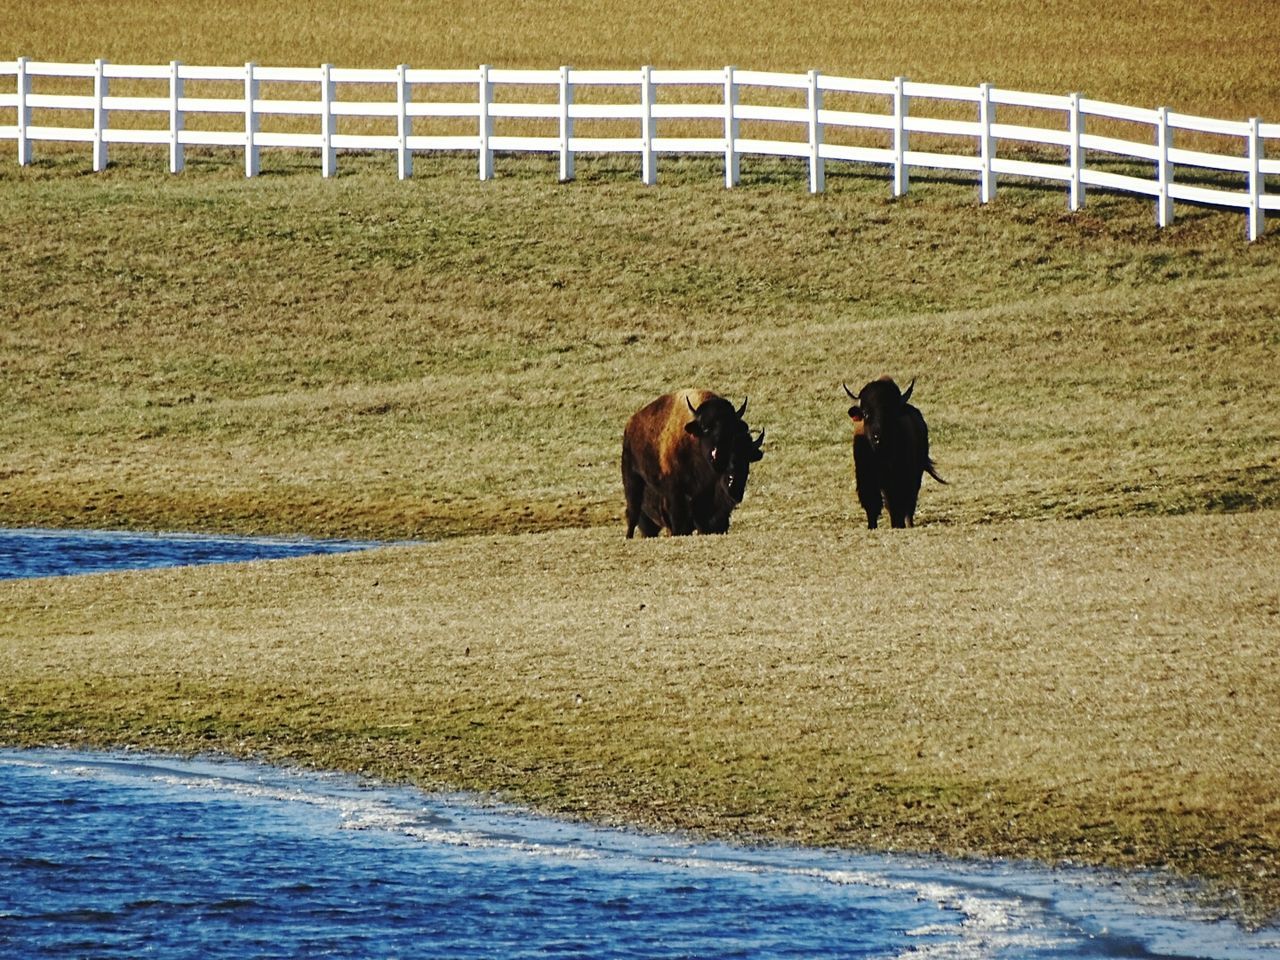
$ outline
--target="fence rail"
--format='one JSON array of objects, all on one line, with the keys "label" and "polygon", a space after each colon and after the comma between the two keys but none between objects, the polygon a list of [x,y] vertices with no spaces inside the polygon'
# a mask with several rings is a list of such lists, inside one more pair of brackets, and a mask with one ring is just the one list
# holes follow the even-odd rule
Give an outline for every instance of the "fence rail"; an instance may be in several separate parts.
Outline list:
[{"label": "fence rail", "polygon": [[[20,58],[0,64],[0,101],[0,141],[16,140],[18,164],[31,164],[37,141],[91,143],[94,170],[105,169],[111,144],[167,145],[171,172],[183,171],[188,146],[219,146],[243,150],[246,177],[258,174],[262,149],[285,148],[319,151],[323,176],[336,176],[338,150],[394,152],[400,179],[412,177],[414,154],[436,151],[475,152],[481,180],[493,177],[496,152],[558,153],[560,179],[573,179],[575,154],[637,154],[644,184],[656,183],[659,154],[722,154],[727,188],[739,183],[741,157],[755,155],[791,157],[807,163],[809,190],[823,191],[827,161],[883,165],[889,169],[893,196],[906,194],[912,168],[975,173],[982,203],[993,200],[1000,176],[1064,183],[1070,210],[1082,208],[1087,187],[1151,197],[1159,227],[1173,222],[1175,201],[1243,210],[1250,241],[1262,237],[1267,212],[1280,210],[1280,192],[1267,192],[1267,176],[1280,176],[1280,158],[1267,160],[1266,144],[1280,142],[1280,124],[1217,119],[1062,95],[941,84],[734,69],[520,70],[480,66],[474,69],[347,69],[325,64],[315,67],[143,65],[53,63]],[[340,123],[357,121],[385,126],[385,132],[340,132]],[[275,125],[309,125],[311,129],[264,129],[264,119]],[[623,134],[588,126],[625,124]],[[1195,142],[1194,147],[1173,144],[1179,133]],[[112,119],[131,114],[128,126],[113,126]],[[112,93],[123,82],[129,95]]]}]

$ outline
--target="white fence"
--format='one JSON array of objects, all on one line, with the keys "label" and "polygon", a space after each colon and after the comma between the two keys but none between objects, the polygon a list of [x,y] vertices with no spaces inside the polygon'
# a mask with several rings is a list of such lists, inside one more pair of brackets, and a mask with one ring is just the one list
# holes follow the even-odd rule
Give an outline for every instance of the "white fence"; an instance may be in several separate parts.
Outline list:
[{"label": "white fence", "polygon": [[[243,150],[246,176],[255,176],[264,147],[318,150],[324,177],[336,175],[338,150],[394,152],[400,178],[411,177],[415,153],[456,150],[477,153],[480,179],[493,177],[495,152],[558,153],[561,180],[573,179],[576,153],[638,154],[644,183],[656,183],[659,154],[723,154],[726,187],[738,183],[741,156],[789,156],[806,162],[810,191],[822,192],[828,160],[882,165],[890,169],[893,196],[906,194],[911,168],[929,168],[976,173],[982,203],[993,199],[999,176],[1062,183],[1072,211],[1082,207],[1088,186],[1153,198],[1159,226],[1172,222],[1175,201],[1244,210],[1249,240],[1262,236],[1267,211],[1280,210],[1280,193],[1266,191],[1266,176],[1280,176],[1280,159],[1266,160],[1266,142],[1280,141],[1280,124],[1221,120],[1091,100],[1078,94],[1054,95],[895,80],[850,79],[812,72],[800,75],[724,68],[720,70],[613,70],[409,69],[282,68],[258,66],[127,65],[50,63],[20,59],[1,63],[0,100],[0,141],[16,140],[18,163],[30,164],[36,141],[91,143],[95,171],[106,168],[111,143],[168,146],[170,171],[181,172],[187,146],[221,146]],[[384,124],[386,133],[341,133],[337,127],[346,117]],[[312,130],[263,130],[263,118],[301,118]],[[582,135],[584,127],[601,121],[624,122],[624,135]],[[1178,148],[1173,139],[1181,133],[1218,146],[1216,150]],[[263,97],[263,87],[307,95],[309,99]],[[539,131],[501,134],[494,125],[513,122]],[[467,123],[466,132],[428,132],[433,125]],[[117,80],[131,84],[128,96],[110,93]],[[1008,152],[1036,150],[1036,160],[1001,155]],[[128,126],[112,126],[112,118],[133,113]],[[769,137],[743,137],[744,125]],[[58,85],[52,93],[35,90],[36,83]],[[947,149],[919,150],[920,139]],[[950,110],[971,118],[929,116]],[[191,96],[200,86],[220,95]],[[1000,122],[1012,110],[1022,122]],[[660,125],[682,135],[661,136]],[[700,126],[705,136],[683,135]],[[1112,127],[1137,136],[1116,136]]]}]

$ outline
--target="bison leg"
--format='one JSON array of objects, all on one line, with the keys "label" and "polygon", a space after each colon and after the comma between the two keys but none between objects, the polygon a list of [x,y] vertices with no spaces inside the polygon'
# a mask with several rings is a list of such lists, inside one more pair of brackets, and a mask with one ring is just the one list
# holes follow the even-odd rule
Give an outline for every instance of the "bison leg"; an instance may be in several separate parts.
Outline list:
[{"label": "bison leg", "polygon": [[883,505],[881,492],[878,487],[869,487],[860,482],[857,488],[857,496],[866,516],[868,529],[873,530],[877,528],[879,516]]},{"label": "bison leg", "polygon": [[908,528],[914,528],[914,514],[918,500],[918,481],[916,487],[908,492],[904,506],[903,514],[904,526]]},{"label": "bison leg", "polygon": [[899,490],[893,490],[885,489],[884,494],[884,500],[890,517],[891,527],[896,529],[906,527],[909,514],[907,509],[903,492]]},{"label": "bison leg", "polygon": [[661,532],[661,523],[645,512],[641,511],[636,525],[639,530],[642,537],[657,537]]},{"label": "bison leg", "polygon": [[648,514],[645,509],[646,500],[653,498],[642,475],[633,471],[625,471],[623,477],[626,502],[627,538],[632,538],[637,528],[643,537],[657,536],[661,528]]},{"label": "bison leg", "polygon": [[709,534],[723,534],[727,533],[730,523],[730,518],[728,514],[718,514],[707,519],[699,528],[702,533]]},{"label": "bison leg", "polygon": [[732,503],[720,503],[720,498],[714,489],[696,499],[692,504],[694,523],[698,532],[705,534],[723,534],[728,532]]},{"label": "bison leg", "polygon": [[678,493],[666,498],[664,513],[668,528],[673,536],[684,536],[691,535],[696,531],[696,526],[692,506],[688,498]]},{"label": "bison leg", "polygon": [[859,471],[857,486],[857,496],[867,517],[868,529],[877,529],[878,519],[882,510],[884,501],[882,492],[876,480],[862,476],[862,471]]},{"label": "bison leg", "polygon": [[641,513],[641,531],[644,536],[658,536],[667,522],[662,506],[662,499],[652,486],[646,487]]},{"label": "bison leg", "polygon": [[864,436],[856,435],[853,444],[856,492],[859,501],[867,517],[868,529],[876,530],[883,505],[883,498],[876,454]]},{"label": "bison leg", "polygon": [[891,529],[902,528],[906,526],[905,519],[906,514],[901,493],[890,488],[883,491],[885,505],[890,518]]},{"label": "bison leg", "polygon": [[890,513],[892,528],[906,528],[914,526],[914,513],[918,500],[920,478],[899,481],[898,488],[891,496],[886,496],[886,502]]}]

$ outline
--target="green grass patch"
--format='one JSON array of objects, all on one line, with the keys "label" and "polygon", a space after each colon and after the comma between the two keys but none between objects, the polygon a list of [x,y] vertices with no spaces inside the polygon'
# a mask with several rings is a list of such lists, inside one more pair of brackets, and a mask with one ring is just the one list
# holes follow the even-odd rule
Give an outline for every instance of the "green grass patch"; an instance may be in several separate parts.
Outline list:
[{"label": "green grass patch", "polygon": [[253,181],[164,174],[124,164],[106,178],[73,176],[66,157],[27,170],[0,167],[0,206],[12,229],[0,244],[10,269],[0,281],[6,312],[0,439],[12,453],[0,484],[4,505],[23,522],[420,537],[612,522],[620,510],[616,462],[621,424],[652,395],[686,384],[752,398],[752,424],[769,429],[770,449],[747,502],[766,514],[845,519],[850,472],[841,381],[914,377],[948,487],[928,489],[921,517],[926,523],[1274,507],[1277,428],[1268,408],[1278,333],[1274,243],[1244,244],[1238,216],[1195,210],[1158,232],[1146,202],[1102,195],[1073,216],[1058,193],[1010,188],[990,207],[976,205],[972,183],[919,177],[910,196],[892,202],[883,177],[831,175],[827,195],[809,196],[795,165],[771,164],[785,182],[723,190],[713,162],[671,162],[653,189],[612,168],[556,185],[541,160],[505,159],[498,181],[479,183],[463,158],[435,157],[412,182],[397,182],[378,158],[350,159],[335,182],[297,171]]}]

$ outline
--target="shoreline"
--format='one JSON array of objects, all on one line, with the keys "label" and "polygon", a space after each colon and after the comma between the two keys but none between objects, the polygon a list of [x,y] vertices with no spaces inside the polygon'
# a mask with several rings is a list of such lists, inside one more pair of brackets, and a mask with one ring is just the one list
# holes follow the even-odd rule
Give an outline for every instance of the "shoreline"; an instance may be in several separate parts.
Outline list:
[{"label": "shoreline", "polygon": [[[840,535],[891,557],[950,543],[953,575],[934,578],[934,599],[878,643],[831,644],[832,611],[857,619],[850,593],[807,563],[810,547],[785,560],[767,534],[624,545],[614,530],[487,538],[274,563],[147,571],[0,584],[10,615],[0,626],[0,743],[117,747],[255,759],[372,776],[382,781],[504,797],[550,815],[758,842],[1157,869],[1202,885],[1203,899],[1251,927],[1280,916],[1280,895],[1268,880],[1280,846],[1267,813],[1276,796],[1266,743],[1280,735],[1265,709],[1274,685],[1251,658],[1269,658],[1271,647],[1221,635],[1217,622],[1268,615],[1269,534],[1280,529],[1280,513],[1142,521],[1144,546],[1134,547],[1131,522],[1041,523],[964,531],[919,528],[911,540]],[[1042,624],[1023,623],[1004,639],[984,633],[1005,604],[997,598],[969,626],[953,612],[976,571],[1011,599],[1027,590],[1026,556],[1060,555],[1066,565],[1136,550],[1115,570],[1133,613],[1088,624],[1100,599],[1112,606],[1117,587],[1050,591],[1066,609]],[[1189,539],[1226,544],[1242,559],[1233,582],[1207,592],[1182,545]],[[703,594],[725,563],[749,577],[742,597],[726,597],[707,619],[690,619],[685,597]],[[1233,709],[1195,741],[1187,727],[1177,767],[1165,749],[1173,719],[1209,708]],[[628,587],[588,579],[622,560],[641,576]],[[1162,639],[1174,610],[1187,641],[1179,655]],[[952,610],[952,634],[928,630],[941,609]],[[854,606],[875,617],[881,601],[861,597]],[[1057,633],[1066,619],[1077,625],[1074,642]],[[1046,685],[1067,685],[1059,708]],[[1154,631],[1132,626],[1160,614]],[[1167,674],[1153,697],[1156,664]]]}]

